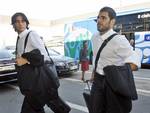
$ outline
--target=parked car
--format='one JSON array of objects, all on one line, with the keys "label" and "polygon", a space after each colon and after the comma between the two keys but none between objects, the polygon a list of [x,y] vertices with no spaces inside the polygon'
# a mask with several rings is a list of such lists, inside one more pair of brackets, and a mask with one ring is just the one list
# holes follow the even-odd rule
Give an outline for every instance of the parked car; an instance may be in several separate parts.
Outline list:
[{"label": "parked car", "polygon": [[9,51],[12,55],[13,58],[15,58],[15,54],[16,46],[6,46],[5,49]]},{"label": "parked car", "polygon": [[16,73],[17,73],[15,70],[15,59],[14,59],[12,54],[6,49],[0,49],[0,83],[11,82],[12,81],[16,81],[17,79]]},{"label": "parked car", "polygon": [[55,64],[58,75],[66,74],[72,72],[80,70],[79,69],[79,61],[69,57],[67,57],[63,55],[62,55],[58,52],[52,49],[49,49],[48,47],[48,49],[50,56],[54,62],[54,64]]}]

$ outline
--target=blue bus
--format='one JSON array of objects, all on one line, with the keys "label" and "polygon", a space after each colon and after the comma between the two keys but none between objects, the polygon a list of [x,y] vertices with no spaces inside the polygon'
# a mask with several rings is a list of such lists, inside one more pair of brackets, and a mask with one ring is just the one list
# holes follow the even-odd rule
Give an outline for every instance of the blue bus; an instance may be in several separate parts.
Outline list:
[{"label": "blue bus", "polygon": [[[141,59],[142,68],[149,68],[150,66],[150,8],[144,8],[142,9],[131,10],[127,11],[117,12],[117,19],[116,24],[114,27],[114,29],[118,32],[120,32],[126,36],[128,40],[134,39],[134,50],[140,55]],[[92,61],[92,51],[91,40],[92,36],[96,31],[97,33],[96,18],[97,17],[93,17],[84,20],[70,23],[65,25],[64,31],[65,31],[64,52],[66,56],[72,57],[76,59],[79,59],[79,52],[82,47],[82,43],[85,39],[86,40],[89,42],[89,57]]]}]

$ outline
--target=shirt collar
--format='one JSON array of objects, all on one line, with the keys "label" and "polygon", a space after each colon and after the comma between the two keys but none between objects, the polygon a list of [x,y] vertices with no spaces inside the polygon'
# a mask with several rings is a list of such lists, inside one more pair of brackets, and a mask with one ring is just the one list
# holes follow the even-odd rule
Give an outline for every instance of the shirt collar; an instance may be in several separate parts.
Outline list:
[{"label": "shirt collar", "polygon": [[20,36],[18,37],[22,38],[26,36],[29,31],[29,30],[26,29],[18,35]]},{"label": "shirt collar", "polygon": [[113,29],[110,29],[109,31],[102,35],[101,34],[101,39],[104,40],[106,39],[113,34],[117,32],[113,31]]}]

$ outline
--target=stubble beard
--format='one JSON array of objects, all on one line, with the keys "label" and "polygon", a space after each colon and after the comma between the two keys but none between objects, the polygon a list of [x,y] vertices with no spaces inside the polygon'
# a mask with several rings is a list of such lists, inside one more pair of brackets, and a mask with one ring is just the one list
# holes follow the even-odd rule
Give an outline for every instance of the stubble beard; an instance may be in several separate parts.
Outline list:
[{"label": "stubble beard", "polygon": [[101,35],[105,34],[108,30],[109,31],[110,28],[109,27],[102,29],[100,29],[99,27],[97,28]]}]

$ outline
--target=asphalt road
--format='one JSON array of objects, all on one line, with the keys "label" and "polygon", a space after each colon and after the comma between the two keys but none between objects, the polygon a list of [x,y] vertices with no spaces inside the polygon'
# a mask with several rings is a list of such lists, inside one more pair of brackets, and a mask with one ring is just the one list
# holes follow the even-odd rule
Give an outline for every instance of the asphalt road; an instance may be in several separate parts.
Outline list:
[{"label": "asphalt road", "polygon": [[[60,81],[61,85],[59,89],[59,93],[62,98],[63,99],[70,105],[72,109],[70,113],[88,113],[84,100],[82,95],[83,91],[86,86],[86,84],[81,81],[80,82],[81,70],[70,75],[66,75],[60,78]],[[150,70],[146,70],[140,69],[139,71],[135,72],[134,73],[135,81],[138,93],[138,100],[134,101],[133,102],[133,108],[131,113],[150,113],[150,108],[149,110],[150,104]],[[23,96],[22,96],[16,83],[12,83],[10,84],[6,84],[0,85],[0,113],[20,113],[21,105],[23,100]],[[90,69],[87,73],[86,71],[86,79],[89,79],[91,74],[91,73]],[[46,113],[52,113],[52,112],[46,105],[45,108]]]}]

